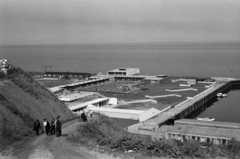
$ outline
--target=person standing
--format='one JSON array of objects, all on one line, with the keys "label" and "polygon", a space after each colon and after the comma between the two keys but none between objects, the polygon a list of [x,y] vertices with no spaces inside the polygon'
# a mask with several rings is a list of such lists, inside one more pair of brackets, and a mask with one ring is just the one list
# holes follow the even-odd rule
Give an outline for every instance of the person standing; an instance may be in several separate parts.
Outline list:
[{"label": "person standing", "polygon": [[87,117],[84,111],[81,113],[81,115],[83,122],[86,122],[87,121]]},{"label": "person standing", "polygon": [[49,122],[45,119],[44,120],[44,125],[47,136],[48,135],[50,131],[50,126]]},{"label": "person standing", "polygon": [[36,132],[37,137],[39,135],[40,123],[38,119],[34,122],[34,129]]},{"label": "person standing", "polygon": [[44,120],[46,119],[43,119],[41,123],[42,133],[43,134],[44,134],[46,130],[45,129]]},{"label": "person standing", "polygon": [[55,134],[55,122],[54,118],[52,118],[51,125],[51,132],[49,133],[54,134]]},{"label": "person standing", "polygon": [[93,111],[91,109],[89,112],[90,117],[92,118],[93,114]]},{"label": "person standing", "polygon": [[56,135],[57,137],[61,136],[62,132],[61,133],[62,129],[61,131],[62,127],[62,124],[60,120],[60,116],[58,116],[55,122],[56,131]]}]

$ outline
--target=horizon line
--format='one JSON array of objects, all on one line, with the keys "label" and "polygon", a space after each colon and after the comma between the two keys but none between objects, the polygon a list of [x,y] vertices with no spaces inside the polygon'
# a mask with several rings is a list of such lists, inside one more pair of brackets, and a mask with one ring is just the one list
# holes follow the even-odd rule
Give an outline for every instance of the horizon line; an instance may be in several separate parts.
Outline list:
[{"label": "horizon line", "polygon": [[56,44],[52,43],[46,44],[0,44],[0,47],[15,46],[63,46],[80,45],[86,45],[84,46],[90,45],[94,45],[98,46],[105,45],[120,45],[124,46],[133,45],[168,45],[180,45],[178,46],[185,45],[207,45],[230,44],[239,45],[240,47],[240,41],[210,41],[212,42],[206,41],[190,41],[188,42],[141,42],[123,43],[125,42],[117,43],[62,43]]}]

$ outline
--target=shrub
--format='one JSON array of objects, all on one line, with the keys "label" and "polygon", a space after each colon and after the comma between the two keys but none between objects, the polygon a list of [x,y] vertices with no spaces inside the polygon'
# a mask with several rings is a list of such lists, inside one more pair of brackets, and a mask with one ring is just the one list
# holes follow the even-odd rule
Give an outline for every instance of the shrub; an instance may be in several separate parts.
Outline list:
[{"label": "shrub", "polygon": [[227,149],[229,153],[232,157],[236,157],[236,156],[240,157],[240,142],[233,138],[228,142],[229,143],[225,146],[227,146]]},{"label": "shrub", "polygon": [[182,152],[186,155],[198,157],[203,158],[205,158],[205,154],[202,148],[201,149],[201,145],[198,141],[192,140],[188,140],[184,141],[182,148]]},{"label": "shrub", "polygon": [[104,145],[109,144],[121,137],[124,132],[124,130],[120,130],[122,129],[118,127],[114,121],[113,121],[108,117],[99,114],[98,117],[98,119],[81,125],[77,128],[77,132],[70,135],[69,134],[68,140],[84,144],[95,143],[93,144]]},{"label": "shrub", "polygon": [[197,141],[193,140],[187,140],[183,142],[176,140],[153,140],[147,136],[133,134],[129,133],[123,129],[118,127],[116,123],[108,117],[100,114],[98,114],[98,119],[93,121],[81,124],[77,129],[77,131],[73,133],[68,136],[68,140],[82,144],[90,146],[100,145],[106,145],[112,149],[116,149],[124,152],[130,150],[141,153],[146,156],[153,157],[159,157],[182,158],[185,156],[189,156],[192,158],[207,158],[211,157],[220,156],[224,157],[229,156],[232,158],[239,158],[240,152],[240,142],[233,139],[226,145],[212,145],[212,143],[201,143]]},{"label": "shrub", "polygon": [[4,117],[2,117],[2,121],[3,121],[2,126],[2,130],[1,130],[2,132],[2,136],[7,138],[11,138],[13,134],[12,133],[11,127],[8,126],[9,123],[8,122],[6,118]]}]

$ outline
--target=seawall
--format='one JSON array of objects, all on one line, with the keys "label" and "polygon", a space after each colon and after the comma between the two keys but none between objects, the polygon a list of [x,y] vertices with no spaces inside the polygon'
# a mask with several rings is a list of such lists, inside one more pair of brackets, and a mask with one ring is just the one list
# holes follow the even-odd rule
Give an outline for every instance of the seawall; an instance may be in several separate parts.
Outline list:
[{"label": "seawall", "polygon": [[166,125],[170,123],[172,123],[172,121],[184,118],[192,113],[196,110],[201,107],[206,103],[213,99],[214,98],[216,98],[217,93],[223,92],[233,86],[238,86],[240,85],[240,81],[239,79],[221,78],[217,78],[215,84],[203,92],[197,95],[192,98],[189,98],[180,104],[174,107],[172,107],[164,112],[163,112],[156,117],[147,121],[143,123],[138,123],[134,125],[128,127],[128,131],[134,133],[149,135],[156,135],[157,132],[149,131],[145,130],[141,130],[142,127],[147,127],[151,130],[155,129],[154,130],[158,129],[161,125]]}]

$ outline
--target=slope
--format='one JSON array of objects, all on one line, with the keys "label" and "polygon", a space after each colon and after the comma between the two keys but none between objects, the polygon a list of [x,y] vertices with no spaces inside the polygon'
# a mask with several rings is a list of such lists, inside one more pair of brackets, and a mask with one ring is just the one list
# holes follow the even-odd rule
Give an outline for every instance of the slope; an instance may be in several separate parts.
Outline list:
[{"label": "slope", "polygon": [[34,120],[38,119],[42,120],[45,118],[49,120],[55,118],[59,115],[61,116],[61,120],[64,121],[68,120],[74,117],[72,113],[64,104],[59,101],[57,97],[53,95],[50,91],[33,79],[30,75],[25,72],[20,68],[15,67],[6,75],[1,74],[0,79],[0,142],[0,150],[8,144],[33,134],[32,127]]}]

